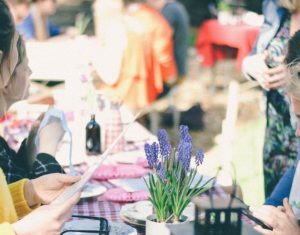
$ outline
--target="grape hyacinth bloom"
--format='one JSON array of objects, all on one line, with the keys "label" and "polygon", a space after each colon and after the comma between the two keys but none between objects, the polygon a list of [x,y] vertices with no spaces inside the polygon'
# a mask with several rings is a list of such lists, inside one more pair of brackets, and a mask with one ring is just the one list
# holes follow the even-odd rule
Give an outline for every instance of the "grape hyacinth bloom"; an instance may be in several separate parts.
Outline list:
[{"label": "grape hyacinth bloom", "polygon": [[168,139],[167,133],[166,130],[160,129],[158,132],[158,140],[160,149],[160,153],[162,157],[163,160],[164,158],[168,161],[170,158],[172,151],[172,147]]},{"label": "grape hyacinth bloom", "polygon": [[[165,130],[159,130],[158,135],[158,142],[145,145],[145,151],[149,166],[153,169],[145,181],[150,194],[149,200],[150,200],[155,210],[156,219],[159,223],[163,222],[178,223],[184,210],[195,195],[199,195],[210,188],[208,186],[209,181],[201,185],[202,177],[196,179],[197,169],[190,166],[194,148],[193,146],[192,139],[187,126],[182,125],[180,128],[180,138],[178,147],[173,149],[169,141],[168,136]],[[203,163],[204,155],[202,149],[198,149],[195,160],[197,166]],[[194,184],[200,187],[192,187]]]},{"label": "grape hyacinth bloom", "polygon": [[180,125],[180,141],[179,145],[182,142],[187,142],[192,144],[192,138],[189,133],[189,129],[188,126],[182,125]]},{"label": "grape hyacinth bloom", "polygon": [[202,149],[200,148],[199,148],[196,154],[195,161],[196,165],[199,166],[201,164],[202,165],[204,158],[204,154]]},{"label": "grape hyacinth bloom", "polygon": [[180,162],[181,162],[183,169],[187,172],[189,171],[190,167],[190,163],[192,155],[193,149],[193,145],[191,143],[187,142],[183,142],[179,145],[178,152],[178,157]]},{"label": "grape hyacinth bloom", "polygon": [[163,182],[165,179],[165,170],[163,164],[159,164],[157,171],[158,169],[158,175],[161,179]]},{"label": "grape hyacinth bloom", "polygon": [[154,143],[151,144],[153,145],[147,144],[149,143],[145,144],[144,150],[145,149],[146,156],[148,163],[149,167],[151,168],[155,168],[158,162],[158,144],[154,142]]}]

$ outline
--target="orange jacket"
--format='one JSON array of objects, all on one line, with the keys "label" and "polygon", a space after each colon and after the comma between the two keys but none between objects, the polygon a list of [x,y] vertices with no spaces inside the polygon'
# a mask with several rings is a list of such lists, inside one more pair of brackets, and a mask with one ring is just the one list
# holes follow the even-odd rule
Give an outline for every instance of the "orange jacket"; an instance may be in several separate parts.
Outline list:
[{"label": "orange jacket", "polygon": [[139,7],[132,10],[129,7],[125,19],[125,25],[127,32],[127,47],[124,52],[122,66],[118,82],[114,86],[104,85],[100,87],[112,100],[117,98],[133,109],[140,109],[152,103],[163,90],[163,82],[176,75],[176,66],[173,51],[172,30],[168,23],[159,12],[145,4],[139,4]]}]

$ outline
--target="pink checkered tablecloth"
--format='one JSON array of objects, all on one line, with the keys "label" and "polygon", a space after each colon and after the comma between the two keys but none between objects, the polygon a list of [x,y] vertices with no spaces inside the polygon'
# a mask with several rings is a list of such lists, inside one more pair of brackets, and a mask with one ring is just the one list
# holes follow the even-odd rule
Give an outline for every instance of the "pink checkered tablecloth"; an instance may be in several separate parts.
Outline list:
[{"label": "pink checkered tablecloth", "polygon": [[[123,222],[122,221],[119,215],[120,213],[121,207],[126,203],[120,203],[105,201],[98,201],[97,198],[91,198],[89,199],[82,199],[79,203],[74,209],[73,214],[80,215],[105,217],[108,221],[121,222]],[[108,189],[115,187],[107,181],[103,181],[100,183]]]},{"label": "pink checkered tablecloth", "polygon": [[[105,201],[99,201],[95,198],[90,198],[92,199],[84,199],[80,201],[78,205],[74,208],[73,215],[97,216],[106,218],[109,222],[123,222],[120,216],[121,207],[127,203],[120,203]],[[222,189],[217,187],[214,191],[214,196],[221,197],[225,196],[226,194]],[[101,184],[109,189],[115,186],[113,186],[113,185],[108,182],[101,182]],[[143,235],[145,233],[140,232],[139,235]],[[204,194],[203,197],[204,197],[208,195]]]},{"label": "pink checkered tablecloth", "polygon": [[[94,198],[82,199],[74,209],[73,214],[76,215],[94,216],[98,217],[102,217],[106,218],[109,222],[123,222],[120,216],[121,207],[127,203],[120,203],[108,201],[98,200],[95,196]],[[123,151],[129,151],[144,150],[144,144],[148,141],[154,140],[152,135],[149,131],[149,138],[150,139],[136,142],[125,142],[124,148]],[[17,134],[11,135],[12,137],[19,136],[21,132],[22,135],[27,134],[29,127],[27,126],[31,124],[29,121],[25,122],[26,126],[19,122],[12,122],[13,124],[16,123],[16,129],[18,130]],[[216,188],[214,191],[214,196],[221,197],[225,196],[227,194],[220,188]],[[116,187],[107,181],[97,181],[101,184],[108,189]],[[79,166],[81,172],[87,169],[87,164],[82,164],[84,165]],[[252,222],[245,218],[243,219],[248,225]],[[121,130],[117,130],[118,133]],[[138,233],[141,235],[144,233]],[[24,130],[22,129],[24,125]],[[206,194],[202,196],[207,196]]]}]

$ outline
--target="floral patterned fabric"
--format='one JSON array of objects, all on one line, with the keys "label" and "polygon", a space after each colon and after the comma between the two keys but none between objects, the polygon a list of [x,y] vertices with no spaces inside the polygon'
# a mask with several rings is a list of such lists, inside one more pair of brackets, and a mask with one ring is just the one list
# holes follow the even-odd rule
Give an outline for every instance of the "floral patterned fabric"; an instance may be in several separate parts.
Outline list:
[{"label": "floral patterned fabric", "polygon": [[[264,171],[265,195],[269,196],[275,187],[275,186],[288,168],[293,165],[297,157],[297,143],[294,129],[292,128],[290,120],[289,102],[287,96],[283,90],[279,89],[277,90],[273,90],[266,92],[267,102],[267,108],[266,113],[267,123],[265,136],[264,151],[263,156],[264,154]],[[289,38],[290,17],[287,17],[274,39],[271,41],[267,50],[269,54],[267,61],[268,66],[272,67],[276,66],[275,57],[286,54],[287,43]]]}]

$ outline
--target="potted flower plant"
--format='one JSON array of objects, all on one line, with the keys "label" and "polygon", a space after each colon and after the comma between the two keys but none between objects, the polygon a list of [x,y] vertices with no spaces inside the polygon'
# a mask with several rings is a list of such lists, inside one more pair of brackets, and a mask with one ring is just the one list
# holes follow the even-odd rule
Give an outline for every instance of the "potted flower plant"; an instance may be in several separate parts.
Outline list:
[{"label": "potted flower plant", "polygon": [[193,147],[192,138],[189,133],[187,126],[182,125],[180,128],[180,140],[177,148],[172,148],[165,130],[158,130],[158,143],[146,144],[145,147],[145,151],[149,166],[153,169],[153,173],[145,180],[147,186],[150,193],[149,199],[153,206],[155,211],[153,215],[148,216],[146,223],[146,235],[157,234],[163,235],[166,234],[170,234],[168,227],[175,226],[179,226],[187,221],[187,217],[183,216],[182,213],[194,197],[209,189],[209,181],[202,183],[202,177],[196,178],[198,166],[203,163],[204,155],[202,149],[198,149],[195,158],[195,168],[190,167],[193,154]]}]

